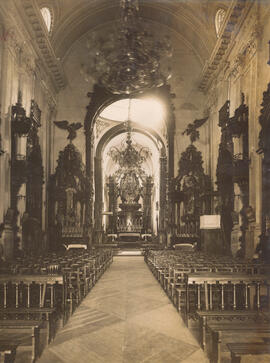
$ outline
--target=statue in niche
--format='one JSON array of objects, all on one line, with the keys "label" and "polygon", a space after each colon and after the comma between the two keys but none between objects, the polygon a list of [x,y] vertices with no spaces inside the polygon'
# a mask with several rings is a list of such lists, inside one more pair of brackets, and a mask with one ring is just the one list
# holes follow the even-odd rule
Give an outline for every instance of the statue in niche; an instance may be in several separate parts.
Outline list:
[{"label": "statue in niche", "polygon": [[182,189],[185,194],[185,200],[184,204],[185,208],[185,214],[189,215],[193,215],[195,212],[196,207],[195,206],[195,194],[197,190],[198,184],[198,183],[195,177],[191,171],[188,174],[183,177],[183,184]]},{"label": "statue in niche", "polygon": [[42,248],[42,243],[41,245],[42,237],[42,232],[41,230],[39,221],[35,218],[29,216],[29,214],[25,212],[22,219],[22,232],[24,244],[24,250],[28,253],[33,254],[37,254]]},{"label": "statue in niche", "polygon": [[76,191],[74,188],[67,188],[66,191],[66,204],[67,212],[71,211],[73,208],[73,196]]}]

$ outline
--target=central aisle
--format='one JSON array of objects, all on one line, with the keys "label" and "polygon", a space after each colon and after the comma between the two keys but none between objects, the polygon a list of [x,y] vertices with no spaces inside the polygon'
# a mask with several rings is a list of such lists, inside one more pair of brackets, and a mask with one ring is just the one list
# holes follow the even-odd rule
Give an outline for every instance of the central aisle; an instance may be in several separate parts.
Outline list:
[{"label": "central aisle", "polygon": [[122,257],[114,257],[113,263],[89,294],[80,305],[65,327],[59,331],[54,341],[43,353],[38,363],[98,363],[136,363],[143,362],[168,363],[185,362],[196,363],[208,362],[203,352],[175,309],[162,289],[149,270],[142,257]]}]

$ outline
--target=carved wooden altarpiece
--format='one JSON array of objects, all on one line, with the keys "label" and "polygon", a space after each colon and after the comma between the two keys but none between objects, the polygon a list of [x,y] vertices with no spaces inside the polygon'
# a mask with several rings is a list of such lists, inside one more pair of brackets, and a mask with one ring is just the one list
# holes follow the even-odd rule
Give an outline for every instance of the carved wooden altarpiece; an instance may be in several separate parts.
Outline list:
[{"label": "carved wooden altarpiece", "polygon": [[259,120],[261,126],[261,130],[259,136],[259,148],[257,151],[258,153],[263,155],[262,164],[262,229],[262,233],[260,238],[260,242],[258,248],[258,252],[261,252],[262,258],[266,259],[269,263],[270,259],[270,82],[267,89],[263,94],[263,99],[261,112]]},{"label": "carved wooden altarpiece", "polygon": [[[220,203],[219,207],[219,211],[221,215],[221,224],[224,248],[227,253],[231,253],[231,240],[234,223],[239,224],[239,212],[241,216],[240,237],[241,245],[238,254],[244,256],[245,254],[245,237],[249,222],[248,218],[249,202],[249,161],[248,138],[248,108],[244,102],[244,96],[242,93],[242,101],[240,106],[236,109],[233,117],[229,117],[229,113],[230,101],[227,100],[219,112],[219,125],[221,128],[221,141],[219,147],[219,151],[216,175],[217,175],[217,184]],[[234,206],[235,196],[235,183],[239,186],[242,207],[240,211],[236,211]],[[240,149],[238,153],[235,153],[235,146],[236,140],[241,138]]]},{"label": "carved wooden altarpiece", "polygon": [[57,250],[65,243],[71,243],[82,242],[84,239],[84,235],[86,192],[86,186],[85,167],[82,161],[81,154],[71,141],[59,154],[55,173],[51,176],[49,184],[49,217],[50,239],[50,246],[52,250]]},{"label": "carved wooden altarpiece", "polygon": [[173,242],[199,242],[200,234],[199,226],[200,222],[200,215],[205,214],[210,214],[211,206],[211,180],[204,172],[202,154],[193,144],[199,137],[199,131],[196,129],[206,122],[207,118],[200,120],[195,120],[193,124],[190,124],[183,134],[187,133],[190,137],[191,143],[181,155],[179,162],[178,176],[175,178],[174,187],[173,200],[174,204],[175,222],[173,238]]},{"label": "carved wooden altarpiece", "polygon": [[31,99],[30,117],[26,117],[26,112],[22,105],[22,96],[19,91],[18,102],[12,107],[11,124],[11,196],[11,208],[15,211],[14,216],[15,249],[22,249],[28,253],[34,253],[39,251],[42,247],[41,243],[42,219],[42,199],[43,177],[42,155],[39,141],[38,130],[41,125],[41,111],[35,101]]}]

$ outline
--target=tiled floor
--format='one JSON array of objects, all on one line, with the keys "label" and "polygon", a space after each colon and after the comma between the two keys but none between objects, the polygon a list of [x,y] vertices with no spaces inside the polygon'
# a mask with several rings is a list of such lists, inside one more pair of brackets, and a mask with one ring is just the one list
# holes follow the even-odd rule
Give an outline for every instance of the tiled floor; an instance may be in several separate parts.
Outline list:
[{"label": "tiled floor", "polygon": [[141,362],[150,363],[174,363],[178,362],[189,363],[203,363],[208,361],[198,344],[184,324],[173,306],[149,270],[142,257],[138,256],[119,257],[114,257],[113,263],[79,307],[64,328],[58,332],[55,340],[43,353],[38,363],[116,363],[137,363]]}]

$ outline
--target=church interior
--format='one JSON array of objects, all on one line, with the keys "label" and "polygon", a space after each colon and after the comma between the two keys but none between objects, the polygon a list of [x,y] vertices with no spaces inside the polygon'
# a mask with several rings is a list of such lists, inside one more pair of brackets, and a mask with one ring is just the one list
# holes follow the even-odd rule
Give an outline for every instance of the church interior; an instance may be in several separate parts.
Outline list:
[{"label": "church interior", "polygon": [[269,362],[270,348],[270,0],[0,0],[0,361],[52,363],[71,362],[131,363],[212,362]]}]

